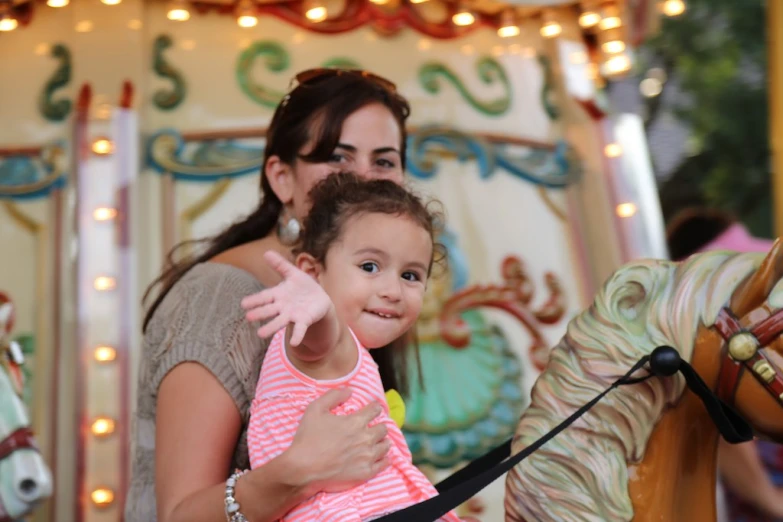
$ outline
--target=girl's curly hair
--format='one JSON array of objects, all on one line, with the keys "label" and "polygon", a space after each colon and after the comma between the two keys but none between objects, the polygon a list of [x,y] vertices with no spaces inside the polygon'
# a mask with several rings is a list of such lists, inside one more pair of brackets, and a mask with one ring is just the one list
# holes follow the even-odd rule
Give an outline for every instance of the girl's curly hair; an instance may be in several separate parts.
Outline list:
[{"label": "girl's curly hair", "polygon": [[[445,263],[445,248],[436,241],[444,222],[441,204],[434,200],[426,201],[405,188],[389,180],[365,180],[352,173],[342,172],[327,177],[312,188],[309,195],[312,206],[303,223],[303,228],[298,246],[294,250],[294,254],[307,253],[324,265],[329,248],[342,237],[344,224],[351,218],[361,214],[376,213],[407,217],[427,231],[433,242],[433,254],[429,267],[430,273],[434,263]],[[411,349],[421,376],[417,341],[413,332],[408,333],[388,346],[370,352],[378,365],[385,389],[394,388],[404,395],[408,390],[407,353]]]}]

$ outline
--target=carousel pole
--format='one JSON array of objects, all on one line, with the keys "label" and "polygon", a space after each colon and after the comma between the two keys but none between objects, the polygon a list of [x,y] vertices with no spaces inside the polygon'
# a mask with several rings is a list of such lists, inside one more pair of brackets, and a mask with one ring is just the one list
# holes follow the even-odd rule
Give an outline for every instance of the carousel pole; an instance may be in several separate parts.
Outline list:
[{"label": "carousel pole", "polygon": [[768,81],[770,112],[769,134],[772,169],[772,176],[774,227],[775,236],[783,237],[783,0],[767,0]]}]

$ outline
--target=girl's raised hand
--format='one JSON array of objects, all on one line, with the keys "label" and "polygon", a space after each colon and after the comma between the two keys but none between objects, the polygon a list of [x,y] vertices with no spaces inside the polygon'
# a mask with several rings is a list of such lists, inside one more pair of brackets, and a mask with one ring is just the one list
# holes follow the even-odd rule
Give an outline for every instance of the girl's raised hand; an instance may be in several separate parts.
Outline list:
[{"label": "girl's raised hand", "polygon": [[264,258],[269,265],[283,277],[283,281],[277,285],[242,299],[241,306],[247,311],[246,318],[251,321],[260,320],[270,320],[258,330],[258,335],[263,338],[269,337],[289,324],[293,324],[293,331],[289,342],[290,346],[298,346],[302,341],[309,327],[325,317],[332,307],[332,303],[328,295],[314,279],[299,269],[277,252],[271,250],[264,253]]}]

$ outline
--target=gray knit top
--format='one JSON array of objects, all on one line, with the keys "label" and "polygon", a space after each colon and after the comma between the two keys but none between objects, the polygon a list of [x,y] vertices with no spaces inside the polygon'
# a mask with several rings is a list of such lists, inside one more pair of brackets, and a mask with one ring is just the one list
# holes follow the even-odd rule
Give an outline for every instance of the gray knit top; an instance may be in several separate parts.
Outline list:
[{"label": "gray knit top", "polygon": [[250,408],[267,344],[256,335],[257,325],[248,323],[240,304],[241,298],[264,289],[262,284],[248,272],[229,265],[207,262],[196,266],[174,285],[153,315],[144,335],[137,389],[137,402],[133,420],[132,453],[132,476],[125,509],[125,522],[153,522],[157,521],[155,490],[155,424],[158,389],[165,375],[181,362],[194,362],[200,364],[215,376],[232,398],[242,418],[242,430],[227,473],[235,468],[248,469],[247,426]]}]

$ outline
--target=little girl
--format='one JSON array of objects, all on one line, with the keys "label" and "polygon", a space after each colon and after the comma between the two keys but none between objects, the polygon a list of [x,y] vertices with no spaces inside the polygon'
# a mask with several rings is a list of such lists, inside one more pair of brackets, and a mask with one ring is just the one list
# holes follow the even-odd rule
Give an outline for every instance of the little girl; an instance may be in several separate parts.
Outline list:
[{"label": "little girl", "polygon": [[[332,411],[339,415],[350,414],[376,400],[385,410],[373,423],[385,422],[391,445],[387,456],[390,465],[368,482],[341,492],[320,492],[286,514],[283,521],[358,522],[372,520],[435,496],[437,490],[415,466],[400,427],[391,418],[378,367],[368,350],[380,349],[410,331],[419,315],[434,253],[434,217],[419,199],[389,180],[362,181],[350,174],[335,174],[320,182],[310,193],[312,207],[304,224],[301,245],[293,265],[273,251],[264,255],[268,263],[284,277],[281,283],[242,301],[249,320],[270,320],[258,331],[261,337],[273,336],[266,353],[251,411],[248,439],[251,467],[256,468],[270,461],[290,446],[307,405],[330,389],[349,386],[353,393],[348,401]],[[449,522],[460,521],[453,512],[440,519]],[[392,359],[403,354],[391,351]]]}]

